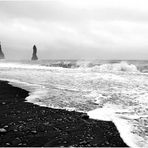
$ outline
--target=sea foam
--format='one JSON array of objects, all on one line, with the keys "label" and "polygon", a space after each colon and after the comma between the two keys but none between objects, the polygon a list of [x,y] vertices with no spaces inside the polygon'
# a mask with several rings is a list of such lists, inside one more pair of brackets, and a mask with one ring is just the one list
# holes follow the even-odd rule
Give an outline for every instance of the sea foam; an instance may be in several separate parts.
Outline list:
[{"label": "sea foam", "polygon": [[133,128],[129,121],[129,120],[125,119],[127,120],[120,118],[117,114],[116,116],[116,112],[123,112],[127,110],[115,109],[109,107],[109,106],[107,107],[97,109],[87,112],[88,116],[92,119],[107,121],[111,121],[115,124],[117,128],[120,133],[120,135],[127,144],[128,145],[133,148],[138,147],[147,147],[148,145],[148,143],[144,142],[143,138],[142,138],[136,134],[132,133],[132,128]]},{"label": "sea foam", "polygon": [[123,62],[112,64],[105,64],[98,66],[94,66],[92,69],[93,72],[98,72],[96,71],[105,72],[115,72],[119,71],[124,72],[140,72],[138,71],[136,66],[132,64],[128,64],[127,62],[121,61]]}]

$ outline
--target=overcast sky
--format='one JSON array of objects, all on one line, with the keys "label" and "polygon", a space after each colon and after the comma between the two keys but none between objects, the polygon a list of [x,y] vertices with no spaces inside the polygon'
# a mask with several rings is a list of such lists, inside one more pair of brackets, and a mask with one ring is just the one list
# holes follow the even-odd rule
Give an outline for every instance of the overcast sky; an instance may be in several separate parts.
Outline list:
[{"label": "overcast sky", "polygon": [[0,1],[0,40],[2,44],[3,51],[8,59],[30,59],[32,52],[32,46],[36,44],[38,51],[38,57],[41,59],[74,59],[78,58],[109,59],[148,59],[148,0],[49,0],[47,1]]}]

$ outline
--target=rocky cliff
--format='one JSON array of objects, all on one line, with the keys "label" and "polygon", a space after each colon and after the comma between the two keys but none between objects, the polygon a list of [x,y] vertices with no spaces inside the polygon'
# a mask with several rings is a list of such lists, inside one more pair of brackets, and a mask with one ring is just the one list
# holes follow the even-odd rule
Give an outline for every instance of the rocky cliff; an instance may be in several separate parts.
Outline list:
[{"label": "rocky cliff", "polygon": [[33,52],[31,60],[38,60],[37,53],[37,49],[35,45],[33,47]]},{"label": "rocky cliff", "polygon": [[0,59],[4,59],[5,57],[1,47],[1,43],[0,45]]}]

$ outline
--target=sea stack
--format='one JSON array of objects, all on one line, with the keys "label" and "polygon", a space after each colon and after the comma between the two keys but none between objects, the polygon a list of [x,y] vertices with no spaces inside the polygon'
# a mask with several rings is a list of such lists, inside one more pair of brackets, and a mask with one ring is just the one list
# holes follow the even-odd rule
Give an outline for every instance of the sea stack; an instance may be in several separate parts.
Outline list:
[{"label": "sea stack", "polygon": [[33,46],[33,50],[32,59],[30,60],[38,60],[37,53],[37,49],[35,45]]},{"label": "sea stack", "polygon": [[5,57],[1,47],[1,42],[0,44],[0,59],[4,59]]}]

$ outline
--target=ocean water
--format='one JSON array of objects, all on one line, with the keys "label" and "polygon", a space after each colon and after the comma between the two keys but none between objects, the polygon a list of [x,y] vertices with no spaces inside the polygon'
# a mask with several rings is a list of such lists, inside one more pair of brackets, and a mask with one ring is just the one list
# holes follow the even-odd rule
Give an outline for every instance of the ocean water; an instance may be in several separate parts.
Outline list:
[{"label": "ocean water", "polygon": [[80,60],[45,60],[33,62],[29,61],[10,61],[2,60],[0,63],[0,80],[7,80],[13,85],[27,90],[31,93],[26,99],[26,101],[43,106],[62,109],[79,111],[80,112],[85,112],[93,119],[108,121],[113,121],[119,131],[122,138],[129,146],[134,147],[148,147],[148,61],[103,61],[96,60],[92,61]]}]

